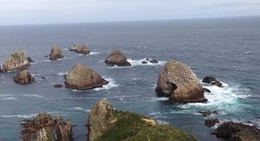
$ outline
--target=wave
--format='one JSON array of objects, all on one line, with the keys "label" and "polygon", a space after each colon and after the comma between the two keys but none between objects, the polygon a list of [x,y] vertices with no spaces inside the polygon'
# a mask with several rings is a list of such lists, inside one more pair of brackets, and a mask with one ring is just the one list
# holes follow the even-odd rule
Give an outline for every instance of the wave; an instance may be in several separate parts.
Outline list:
[{"label": "wave", "polygon": [[22,118],[26,119],[31,118],[37,115],[38,114],[21,114],[19,115],[1,115],[0,117],[5,118]]},{"label": "wave", "polygon": [[113,80],[114,79],[105,76],[103,78],[109,82],[107,85],[103,85],[102,87],[98,88],[93,89],[96,91],[107,90],[120,86]]},{"label": "wave", "polygon": [[[127,59],[127,60],[131,65],[132,66],[162,66],[167,62],[165,61],[159,61],[158,59],[158,63],[152,63],[148,61],[147,62],[147,58],[139,59],[136,60],[131,58],[132,59]],[[146,63],[145,64],[143,63],[145,60]]]},{"label": "wave", "polygon": [[68,72],[60,72],[56,75],[61,76],[63,76],[68,74]]},{"label": "wave", "polygon": [[86,109],[86,110],[81,107],[71,107],[73,108],[68,108],[68,110],[77,111],[91,112],[90,111],[90,109]]},{"label": "wave", "polygon": [[18,101],[18,99],[14,97],[4,97],[6,98],[1,98],[0,100],[3,101]]},{"label": "wave", "polygon": [[100,52],[90,52],[90,55],[95,55],[100,54]]}]

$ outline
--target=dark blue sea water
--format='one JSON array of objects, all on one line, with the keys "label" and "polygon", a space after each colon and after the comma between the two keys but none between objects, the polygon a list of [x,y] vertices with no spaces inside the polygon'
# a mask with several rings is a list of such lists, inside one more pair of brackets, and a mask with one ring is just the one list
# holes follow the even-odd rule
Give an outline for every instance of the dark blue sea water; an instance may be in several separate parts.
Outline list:
[{"label": "dark blue sea water", "polygon": [[[2,63],[9,54],[23,49],[35,61],[29,69],[36,79],[36,83],[31,85],[23,86],[14,83],[12,79],[16,72],[0,75],[0,140],[9,141],[19,140],[20,122],[24,119],[29,118],[40,112],[47,112],[53,115],[60,115],[65,119],[70,119],[76,125],[74,129],[74,137],[76,141],[86,140],[86,120],[92,105],[102,98],[107,98],[120,110],[127,110],[140,113],[153,118],[162,123],[168,123],[188,131],[202,141],[211,141],[220,140],[209,134],[215,129],[203,126],[204,118],[197,111],[216,110],[221,112],[208,118],[218,118],[222,121],[232,120],[260,126],[260,56],[260,17],[246,17],[241,18],[182,20],[131,22],[97,23],[79,24],[43,25],[9,26],[0,26],[0,62]],[[224,89],[212,86],[205,86],[213,93],[205,93],[208,103],[187,104],[183,105],[170,103],[164,98],[157,98],[154,90],[156,86],[157,78],[165,62],[172,58],[189,65],[201,80],[205,75],[214,75],[225,84]],[[72,91],[65,88],[58,89],[53,87],[53,84],[64,82],[63,75],[79,61],[86,64],[106,78],[110,82],[106,87],[87,91]],[[132,67],[110,67],[103,63],[104,59],[115,49],[121,49],[132,63]],[[68,47],[75,43],[87,43],[92,51],[90,56],[84,56],[69,52]],[[51,44],[59,44],[63,50],[64,59],[56,61],[50,61],[43,56],[50,54]],[[159,64],[155,65],[149,64],[145,65],[141,64],[142,60],[147,57],[153,57],[159,59]]]}]

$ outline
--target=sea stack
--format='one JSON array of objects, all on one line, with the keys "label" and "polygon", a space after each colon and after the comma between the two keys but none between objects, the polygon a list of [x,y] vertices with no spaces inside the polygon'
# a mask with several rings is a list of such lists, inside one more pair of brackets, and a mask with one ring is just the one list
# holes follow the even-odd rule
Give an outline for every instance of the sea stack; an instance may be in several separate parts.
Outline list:
[{"label": "sea stack", "polygon": [[200,82],[196,75],[191,69],[188,65],[179,62],[175,60],[171,60],[166,63],[162,72],[160,73],[158,78],[156,90],[157,96],[162,97],[168,97],[171,101],[180,103],[197,102],[206,102],[207,100],[204,96],[204,91]]},{"label": "sea stack", "polygon": [[12,54],[5,60],[3,64],[1,72],[2,71],[4,73],[12,71],[19,70],[26,68],[28,65],[29,67],[30,62],[28,60],[29,57],[27,57],[26,53],[22,51],[18,52],[16,52]]},{"label": "sea stack", "polygon": [[50,55],[49,56],[50,60],[55,60],[60,59],[64,57],[60,48],[58,45],[53,45],[51,51]]},{"label": "sea stack", "polygon": [[72,51],[76,53],[86,55],[90,54],[90,50],[88,46],[85,44],[79,45],[81,44],[74,44],[73,46],[69,48],[69,51]]},{"label": "sea stack", "polygon": [[35,79],[34,78],[30,73],[28,70],[24,70],[20,72],[13,78],[13,79],[15,83],[23,85],[32,84],[30,83],[35,83]]},{"label": "sea stack", "polygon": [[108,84],[108,81],[107,81],[103,78],[97,73],[84,64],[80,63],[76,65],[67,73],[69,74],[65,75],[65,87],[70,89],[85,90],[91,89],[99,87],[101,87],[104,85]]},{"label": "sea stack", "polygon": [[88,121],[87,125],[88,129],[88,141],[101,141],[105,140],[118,141],[124,140],[131,141],[147,141],[145,140],[154,141],[177,141],[175,140],[182,141],[197,141],[197,139],[184,131],[176,128],[172,126],[165,124],[163,125],[158,123],[154,120],[150,118],[136,113],[120,111],[116,110],[111,103],[109,103],[106,99],[102,99],[93,106],[95,107],[92,108],[87,121]]},{"label": "sea stack", "polygon": [[109,64],[107,65],[115,66],[113,65],[120,66],[131,66],[131,65],[127,60],[127,58],[126,58],[121,50],[115,50],[106,58],[105,63]]}]

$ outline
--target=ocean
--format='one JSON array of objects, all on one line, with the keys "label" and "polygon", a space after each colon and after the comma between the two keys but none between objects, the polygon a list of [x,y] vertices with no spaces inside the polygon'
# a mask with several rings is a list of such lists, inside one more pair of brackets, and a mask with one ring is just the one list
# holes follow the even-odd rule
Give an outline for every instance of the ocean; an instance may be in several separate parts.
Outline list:
[{"label": "ocean", "polygon": [[[14,51],[25,51],[35,62],[30,66],[29,70],[36,79],[36,83],[24,86],[15,84],[12,79],[17,72],[0,74],[0,141],[11,141],[20,140],[20,122],[35,115],[40,112],[46,112],[54,116],[61,115],[63,119],[70,119],[75,126],[73,130],[75,141],[86,140],[86,121],[91,108],[99,99],[106,98],[119,110],[136,112],[155,119],[159,122],[173,125],[187,131],[202,141],[220,141],[216,137],[210,134],[217,127],[209,128],[203,125],[205,118],[197,111],[216,110],[220,112],[207,118],[217,118],[222,121],[233,121],[246,123],[260,127],[260,56],[260,17],[239,17],[235,18],[196,19],[184,20],[173,20],[151,21],[98,23],[70,24],[5,26],[0,26],[0,64]],[[206,103],[178,104],[169,102],[166,98],[157,98],[155,91],[158,75],[162,70],[165,63],[171,59],[175,59],[190,66],[200,79],[211,74],[224,83],[224,88],[203,84],[203,86],[211,90],[211,93],[205,93],[205,97],[210,101]],[[63,75],[77,63],[84,63],[108,80],[109,84],[101,88],[85,91],[77,91],[64,88],[54,88],[53,84],[64,83]],[[103,62],[114,49],[121,49],[132,65],[131,67],[109,67]],[[61,60],[51,61],[44,56],[50,54],[52,44],[59,44],[65,57]],[[74,43],[81,44],[88,44],[91,50],[91,54],[87,56],[79,55],[68,50]],[[158,58],[159,64],[144,64],[140,63],[146,58]]]}]

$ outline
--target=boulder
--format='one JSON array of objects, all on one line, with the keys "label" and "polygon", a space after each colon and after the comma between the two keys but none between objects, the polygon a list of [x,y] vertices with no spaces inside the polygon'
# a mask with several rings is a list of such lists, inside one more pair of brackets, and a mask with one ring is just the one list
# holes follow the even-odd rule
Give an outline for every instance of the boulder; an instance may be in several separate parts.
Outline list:
[{"label": "boulder", "polygon": [[225,122],[220,125],[213,133],[215,135],[219,138],[222,138],[227,139],[233,141],[259,141],[260,137],[260,130],[255,127],[256,126],[251,126],[240,123],[236,123],[231,121],[232,122]]},{"label": "boulder", "polygon": [[174,141],[176,140],[181,141],[197,141],[197,139],[192,136],[184,131],[176,128],[169,125],[163,124],[165,125],[158,124],[155,120],[136,113],[120,111],[116,110],[111,103],[109,103],[106,99],[102,99],[94,105],[89,115],[87,124],[88,130],[88,141],[101,141],[105,140],[118,141],[126,140],[124,141],[143,141],[147,140],[152,141]]},{"label": "boulder", "polygon": [[207,83],[211,85],[215,85],[219,87],[222,87],[224,85],[222,83],[213,76],[207,76],[203,78],[202,82]]},{"label": "boulder", "polygon": [[77,44],[74,44],[73,46],[69,48],[69,51],[72,51],[77,53],[80,54],[86,55],[90,54],[90,50],[86,44],[81,45]]},{"label": "boulder", "polygon": [[113,65],[120,66],[131,66],[131,65],[127,60],[127,58],[126,58],[121,50],[115,50],[106,58],[105,63],[109,64],[107,65],[115,66]]},{"label": "boulder", "polygon": [[157,59],[153,58],[146,58],[147,61],[151,63],[154,63],[155,64],[159,62]]},{"label": "boulder", "polygon": [[157,83],[157,86],[155,90],[157,94],[157,96],[164,97],[169,97],[169,101],[170,100],[174,102],[184,103],[191,102],[206,102],[207,100],[204,96],[204,91],[202,85],[201,85],[199,80],[196,75],[191,69],[190,67],[186,65],[174,60],[169,60],[165,65],[163,70],[159,75]]},{"label": "boulder", "polygon": [[29,67],[30,61],[29,63],[28,58],[25,52],[21,51],[22,52],[16,52],[10,55],[4,62],[2,68],[2,72],[6,73],[7,72],[18,70],[20,70],[26,68],[28,65]]},{"label": "boulder", "polygon": [[65,87],[67,88],[81,90],[86,90],[95,88],[100,87],[101,87],[104,85],[109,84],[107,83],[109,82],[104,79],[97,73],[91,69],[87,66],[81,63],[80,63],[76,65],[68,72],[68,74],[64,76],[65,80]]},{"label": "boulder", "polygon": [[61,84],[54,84],[53,87],[58,88],[62,88],[64,86]]},{"label": "boulder", "polygon": [[50,60],[55,60],[60,59],[64,57],[62,54],[62,52],[59,46],[57,45],[53,45],[51,51],[50,55],[49,56]]},{"label": "boulder", "polygon": [[212,127],[216,125],[216,123],[219,123],[219,121],[216,117],[216,119],[207,119],[204,121],[204,125],[208,127]]},{"label": "boulder", "polygon": [[21,125],[22,129],[21,134],[21,140],[24,141],[71,141],[73,140],[72,133],[72,124],[69,120],[65,121],[64,122],[60,116],[59,116],[53,119],[51,116],[51,115],[44,113],[39,113],[37,116],[31,119],[27,119],[22,122]]},{"label": "boulder", "polygon": [[34,78],[30,73],[28,70],[24,70],[20,72],[13,78],[14,82],[22,85],[27,85],[28,84],[35,83],[35,79]]}]

